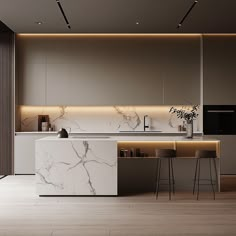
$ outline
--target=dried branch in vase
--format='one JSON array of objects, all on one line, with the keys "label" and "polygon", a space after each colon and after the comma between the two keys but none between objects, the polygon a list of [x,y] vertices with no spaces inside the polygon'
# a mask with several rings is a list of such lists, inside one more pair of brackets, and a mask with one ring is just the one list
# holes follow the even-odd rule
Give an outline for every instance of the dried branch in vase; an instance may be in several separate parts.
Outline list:
[{"label": "dried branch in vase", "polygon": [[169,113],[174,114],[176,114],[177,118],[183,119],[186,120],[187,123],[191,122],[196,119],[197,119],[198,115],[199,115],[197,111],[198,111],[199,107],[199,105],[194,105],[190,108],[186,108],[186,110],[183,106],[181,109],[174,108],[176,107],[171,107],[169,111]]}]

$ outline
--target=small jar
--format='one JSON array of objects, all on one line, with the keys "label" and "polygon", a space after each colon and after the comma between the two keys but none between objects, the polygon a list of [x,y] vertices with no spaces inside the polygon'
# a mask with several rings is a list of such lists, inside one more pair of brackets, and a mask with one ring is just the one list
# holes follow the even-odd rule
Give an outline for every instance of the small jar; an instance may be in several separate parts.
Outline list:
[{"label": "small jar", "polygon": [[120,149],[119,154],[120,157],[124,157],[124,149]]},{"label": "small jar", "polygon": [[134,151],[135,153],[134,149],[135,148],[130,148],[130,157],[134,157]]},{"label": "small jar", "polygon": [[182,125],[178,125],[178,131],[181,132],[182,132]]},{"label": "small jar", "polygon": [[128,157],[128,150],[124,149],[126,150],[122,150],[124,151],[124,157]]},{"label": "small jar", "polygon": [[140,157],[140,149],[138,148],[136,148],[135,152],[135,156],[138,157]]},{"label": "small jar", "polygon": [[41,125],[42,131],[48,131],[48,122],[42,122]]}]

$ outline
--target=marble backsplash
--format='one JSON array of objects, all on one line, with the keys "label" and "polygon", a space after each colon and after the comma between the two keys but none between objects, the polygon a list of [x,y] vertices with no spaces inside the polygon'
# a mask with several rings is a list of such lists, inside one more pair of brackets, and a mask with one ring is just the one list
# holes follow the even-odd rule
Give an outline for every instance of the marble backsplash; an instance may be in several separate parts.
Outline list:
[{"label": "marble backsplash", "polygon": [[[150,131],[158,131],[174,133],[178,131],[178,126],[183,124],[183,120],[178,119],[175,114],[170,114],[169,111],[171,106],[120,106],[98,107],[87,107],[57,106],[19,106],[19,120],[17,130],[23,132],[38,131],[38,115],[49,115],[50,122],[54,130],[58,130],[63,127],[71,129],[71,132],[94,133],[104,133],[126,131],[144,131],[144,115],[148,115],[150,119]],[[194,121],[194,132],[202,132],[202,120],[201,112],[200,110],[198,119]],[[183,106],[174,106],[180,108]]]}]

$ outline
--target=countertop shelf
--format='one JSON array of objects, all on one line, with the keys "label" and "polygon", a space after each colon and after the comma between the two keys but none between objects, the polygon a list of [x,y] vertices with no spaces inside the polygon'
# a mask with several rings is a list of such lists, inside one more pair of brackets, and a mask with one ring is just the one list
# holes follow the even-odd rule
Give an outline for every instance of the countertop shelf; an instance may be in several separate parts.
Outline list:
[{"label": "countertop shelf", "polygon": [[[159,159],[159,157],[149,156],[151,157],[118,157],[118,159],[128,159],[126,160],[133,159]],[[190,156],[186,157],[182,156],[183,157],[176,157],[172,159],[196,159],[196,157],[194,156]],[[219,157],[215,158],[218,159],[219,159]]]}]

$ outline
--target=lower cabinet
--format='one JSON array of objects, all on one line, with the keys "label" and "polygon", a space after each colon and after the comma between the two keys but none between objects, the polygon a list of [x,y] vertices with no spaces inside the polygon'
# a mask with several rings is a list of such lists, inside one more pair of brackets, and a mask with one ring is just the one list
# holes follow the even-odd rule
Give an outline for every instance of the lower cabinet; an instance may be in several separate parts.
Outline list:
[{"label": "lower cabinet", "polygon": [[49,134],[17,134],[15,135],[14,160],[14,173],[17,174],[35,174],[35,140],[49,136]]},{"label": "lower cabinet", "polygon": [[236,173],[236,135],[222,135],[217,138],[220,139],[221,143],[221,164],[220,162],[221,168],[221,174],[226,175],[235,175]]},{"label": "lower cabinet", "polygon": [[220,160],[220,164],[221,174],[224,175],[235,175],[236,173],[236,135],[205,135],[205,137],[210,138],[216,139],[220,140],[220,151],[221,155]]}]

